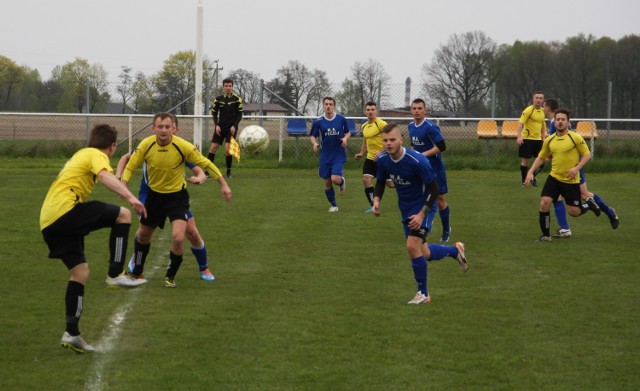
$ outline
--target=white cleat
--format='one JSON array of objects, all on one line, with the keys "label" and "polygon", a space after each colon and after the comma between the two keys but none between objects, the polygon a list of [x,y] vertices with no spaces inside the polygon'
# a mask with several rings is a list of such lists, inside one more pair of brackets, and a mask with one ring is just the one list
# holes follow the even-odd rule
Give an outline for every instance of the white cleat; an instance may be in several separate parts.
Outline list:
[{"label": "white cleat", "polygon": [[334,212],[338,212],[339,210],[340,209],[336,206],[331,206],[328,211],[328,212],[332,213]]},{"label": "white cleat", "polygon": [[412,304],[416,305],[421,304],[425,304],[430,302],[430,298],[429,294],[425,295],[420,291],[418,291],[412,300],[411,300],[406,304]]},{"label": "white cleat", "polygon": [[468,268],[468,262],[464,252],[465,251],[464,244],[461,242],[456,242],[455,245],[458,250],[458,255],[456,259],[460,265],[463,271],[463,272],[467,272]]},{"label": "white cleat", "polygon": [[131,275],[127,274],[122,274],[114,278],[107,276],[106,281],[106,285],[112,287],[116,286],[127,287],[136,287],[143,284],[147,283],[147,280],[143,278],[136,278]]},{"label": "white cleat", "polygon": [[68,332],[65,331],[61,339],[61,346],[64,348],[70,349],[76,352],[81,354],[89,352],[94,352],[97,350],[93,346],[89,345],[80,335],[75,336],[71,336]]},{"label": "white cleat", "polygon": [[346,189],[346,179],[343,177],[341,177],[343,182],[341,186],[340,184],[339,190],[340,188],[340,195],[343,195],[345,193]]}]

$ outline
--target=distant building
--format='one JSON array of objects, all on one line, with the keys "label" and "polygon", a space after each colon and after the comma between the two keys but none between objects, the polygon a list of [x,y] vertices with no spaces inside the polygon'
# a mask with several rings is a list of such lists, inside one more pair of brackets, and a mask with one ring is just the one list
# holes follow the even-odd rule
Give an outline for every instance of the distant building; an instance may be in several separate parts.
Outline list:
[{"label": "distant building", "polygon": [[[275,103],[263,103],[263,111],[262,115],[269,116],[283,116],[287,114],[289,110],[279,104]],[[256,116],[260,115],[260,103],[243,103],[243,116]]]}]

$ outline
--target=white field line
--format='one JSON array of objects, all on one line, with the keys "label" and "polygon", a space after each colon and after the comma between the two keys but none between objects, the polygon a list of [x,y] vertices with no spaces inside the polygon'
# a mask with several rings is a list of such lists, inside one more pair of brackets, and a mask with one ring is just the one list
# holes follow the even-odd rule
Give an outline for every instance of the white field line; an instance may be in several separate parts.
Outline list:
[{"label": "white field line", "polygon": [[[145,289],[133,288],[131,294],[124,304],[120,306],[104,329],[102,335],[103,335],[96,347],[97,351],[93,356],[94,358],[93,363],[88,372],[84,389],[87,391],[99,391],[103,390],[103,375],[106,371],[113,360],[117,356],[113,352],[117,345],[127,315],[134,305],[140,292]],[[160,267],[157,262],[148,275],[151,279]],[[158,236],[158,242],[165,241],[163,236]],[[160,255],[161,260],[167,259],[165,255]],[[162,245],[159,242],[155,245]],[[125,258],[127,263],[129,258]]]}]

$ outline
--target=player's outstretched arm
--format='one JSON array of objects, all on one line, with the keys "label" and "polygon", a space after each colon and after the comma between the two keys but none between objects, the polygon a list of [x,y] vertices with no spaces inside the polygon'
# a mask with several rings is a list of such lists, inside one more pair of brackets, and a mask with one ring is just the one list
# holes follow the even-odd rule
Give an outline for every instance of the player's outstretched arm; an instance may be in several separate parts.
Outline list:
[{"label": "player's outstretched arm", "polygon": [[189,177],[187,180],[189,183],[198,185],[199,184],[205,183],[207,179],[203,169],[197,166],[194,166],[192,169],[194,176]]},{"label": "player's outstretched arm", "polygon": [[117,194],[129,202],[137,214],[147,216],[147,213],[143,203],[136,198],[128,189],[125,184],[120,181],[117,177],[106,170],[103,170],[98,173],[98,180],[106,186],[110,190]]},{"label": "player's outstretched arm", "polygon": [[129,161],[131,156],[131,152],[128,152],[120,158],[117,165],[115,175],[117,178],[121,178],[124,171],[124,169]]}]

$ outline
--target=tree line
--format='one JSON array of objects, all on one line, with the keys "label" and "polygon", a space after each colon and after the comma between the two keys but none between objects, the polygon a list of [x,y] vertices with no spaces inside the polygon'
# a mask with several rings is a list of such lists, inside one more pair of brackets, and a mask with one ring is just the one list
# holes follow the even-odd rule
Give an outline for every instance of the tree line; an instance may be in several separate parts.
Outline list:
[{"label": "tree line", "polygon": [[[577,117],[606,118],[610,109],[612,118],[638,118],[640,114],[640,35],[630,35],[617,40],[605,37],[597,39],[591,35],[579,35],[560,42],[534,41],[500,45],[482,32],[475,31],[450,35],[447,42],[440,45],[429,62],[423,63],[420,82],[412,97],[424,97],[431,110],[443,110],[465,117],[515,117],[528,104],[534,91],[543,91],[547,97],[557,98],[563,105],[571,108]],[[148,75],[123,65],[114,88],[104,67],[79,58],[53,69],[50,79],[43,81],[38,71],[0,55],[0,111],[55,112],[108,112],[108,106],[118,102],[121,112],[151,113],[172,108],[179,114],[192,114],[196,64],[194,51],[182,51],[170,56],[156,74]],[[223,77],[232,77],[237,92],[249,103],[287,103],[299,113],[315,115],[322,111],[321,98],[329,95],[336,96],[339,111],[349,116],[360,116],[365,103],[372,100],[378,102],[381,108],[395,108],[403,105],[403,86],[393,84],[382,63],[373,59],[353,64],[348,77],[338,84],[331,83],[325,71],[311,68],[293,59],[278,69],[273,79],[264,82],[258,73],[245,69],[232,70],[223,75],[218,74],[217,63],[205,57],[203,79],[206,97],[220,93],[219,83]]]}]

